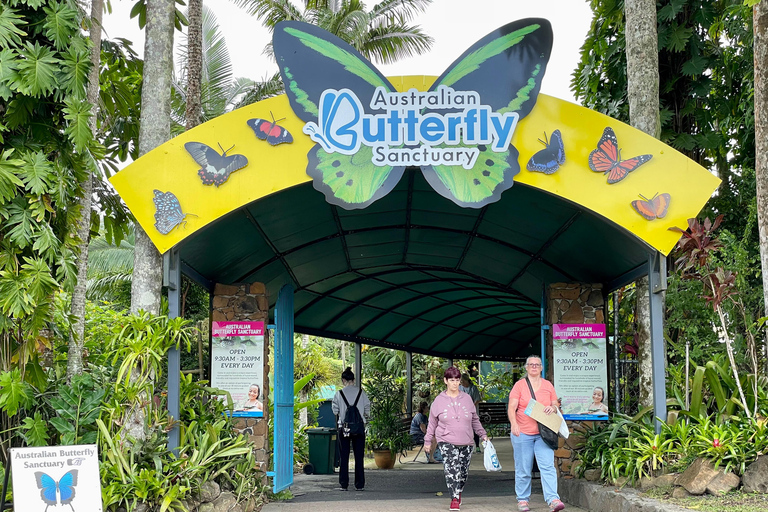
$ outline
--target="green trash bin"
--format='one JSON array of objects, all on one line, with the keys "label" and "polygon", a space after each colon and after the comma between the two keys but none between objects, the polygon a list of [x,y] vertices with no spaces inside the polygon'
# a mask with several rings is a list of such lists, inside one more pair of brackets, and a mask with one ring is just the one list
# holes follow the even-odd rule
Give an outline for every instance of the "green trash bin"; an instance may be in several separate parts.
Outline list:
[{"label": "green trash bin", "polygon": [[315,474],[333,474],[336,455],[336,442],[337,430],[334,428],[324,428],[317,428],[307,429],[309,448],[309,461],[313,468]]}]

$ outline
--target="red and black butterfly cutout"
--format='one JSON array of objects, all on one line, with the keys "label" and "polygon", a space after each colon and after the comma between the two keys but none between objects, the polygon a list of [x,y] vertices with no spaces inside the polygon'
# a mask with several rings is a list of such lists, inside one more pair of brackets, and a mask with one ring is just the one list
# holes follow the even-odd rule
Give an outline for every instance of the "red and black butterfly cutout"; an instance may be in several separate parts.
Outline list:
[{"label": "red and black butterfly cutout", "polygon": [[187,151],[201,167],[198,171],[201,180],[204,185],[209,185],[213,184],[218,187],[228,180],[230,174],[248,165],[248,159],[244,156],[239,154],[227,156],[227,152],[231,150],[234,146],[225,151],[219,143],[222,154],[220,154],[214,149],[200,142],[188,142],[184,146]]},{"label": "red and black butterfly cutout", "polygon": [[293,138],[290,132],[276,123],[286,118],[275,120],[274,115],[270,112],[272,118],[271,122],[267,120],[259,118],[251,119],[247,121],[248,126],[251,127],[257,137],[262,140],[266,140],[269,144],[275,146],[284,143],[289,143],[293,142]]},{"label": "red and black butterfly cutout", "polygon": [[612,128],[606,127],[601,138],[598,143],[597,148],[590,153],[588,161],[589,168],[595,172],[601,172],[608,175],[607,183],[612,184],[620,181],[643,164],[651,160],[652,155],[648,154],[638,156],[624,160],[621,159],[621,151],[618,146],[617,138]]},{"label": "red and black butterfly cutout", "polygon": [[666,216],[671,200],[671,195],[667,193],[658,194],[657,192],[650,200],[640,194],[641,200],[635,200],[631,202],[631,206],[636,212],[647,220],[651,221],[657,218],[662,218]]}]

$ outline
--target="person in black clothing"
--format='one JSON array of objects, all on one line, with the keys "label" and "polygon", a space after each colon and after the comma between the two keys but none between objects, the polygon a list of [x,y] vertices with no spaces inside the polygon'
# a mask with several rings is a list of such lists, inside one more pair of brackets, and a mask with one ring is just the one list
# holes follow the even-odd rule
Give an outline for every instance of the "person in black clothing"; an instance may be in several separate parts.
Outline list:
[{"label": "person in black clothing", "polygon": [[355,465],[355,474],[354,485],[356,490],[362,491],[365,485],[364,464],[363,460],[365,445],[365,433],[343,436],[343,426],[347,413],[347,407],[355,404],[362,418],[366,424],[370,414],[370,402],[365,392],[355,385],[355,375],[348,366],[341,375],[343,388],[336,392],[332,402],[332,411],[337,417],[338,433],[337,438],[340,451],[340,459],[339,478],[340,490],[346,491],[349,483],[349,462],[350,448],[354,449]]}]

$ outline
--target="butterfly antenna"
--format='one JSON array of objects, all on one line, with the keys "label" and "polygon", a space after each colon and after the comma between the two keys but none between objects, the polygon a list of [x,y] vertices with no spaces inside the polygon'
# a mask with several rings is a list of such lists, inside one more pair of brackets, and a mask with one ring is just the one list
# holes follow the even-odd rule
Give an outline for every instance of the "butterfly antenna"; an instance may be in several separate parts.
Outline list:
[{"label": "butterfly antenna", "polygon": [[[641,197],[644,200],[648,202],[650,202],[646,197],[641,194],[638,194],[640,198]],[[657,195],[652,196],[655,198],[656,196]]]},{"label": "butterfly antenna", "polygon": [[271,110],[270,113],[271,118],[272,116],[273,124],[274,124],[285,119],[285,118],[286,117],[282,118],[276,120],[274,117],[274,115]]},{"label": "butterfly antenna", "polygon": [[235,146],[234,144],[229,148],[227,150],[223,150],[223,149],[219,143],[219,147],[222,149],[223,153],[222,157],[226,157],[228,152],[234,148]]}]

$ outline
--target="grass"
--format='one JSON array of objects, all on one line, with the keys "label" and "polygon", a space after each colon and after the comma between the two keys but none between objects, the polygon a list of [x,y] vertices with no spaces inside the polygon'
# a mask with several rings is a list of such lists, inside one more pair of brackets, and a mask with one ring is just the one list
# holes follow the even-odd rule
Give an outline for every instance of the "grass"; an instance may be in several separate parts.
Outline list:
[{"label": "grass", "polygon": [[739,491],[735,491],[721,496],[706,495],[675,499],[671,497],[671,488],[657,488],[649,490],[645,495],[658,500],[670,503],[693,510],[704,512],[722,512],[727,510],[729,512],[765,512],[768,508],[768,495],[764,494],[750,494]]}]

